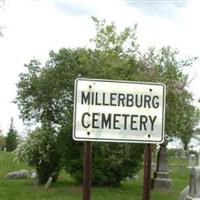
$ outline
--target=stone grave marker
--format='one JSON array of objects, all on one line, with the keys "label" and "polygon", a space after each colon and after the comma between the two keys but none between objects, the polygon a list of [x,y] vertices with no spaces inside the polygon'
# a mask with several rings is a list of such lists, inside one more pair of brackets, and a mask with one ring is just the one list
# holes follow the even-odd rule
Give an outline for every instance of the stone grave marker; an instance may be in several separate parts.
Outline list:
[{"label": "stone grave marker", "polygon": [[189,166],[187,167],[191,168],[196,166],[197,164],[197,159],[195,154],[189,154]]},{"label": "stone grave marker", "polygon": [[189,190],[189,194],[186,198],[186,200],[200,200],[200,167],[192,167],[190,170],[190,181]]},{"label": "stone grave marker", "polygon": [[155,173],[154,174],[154,179],[152,181],[152,187],[154,190],[163,191],[168,191],[170,188],[171,183],[171,179],[169,179],[169,171],[167,161],[167,152],[166,147],[161,145],[158,154],[157,168]]}]

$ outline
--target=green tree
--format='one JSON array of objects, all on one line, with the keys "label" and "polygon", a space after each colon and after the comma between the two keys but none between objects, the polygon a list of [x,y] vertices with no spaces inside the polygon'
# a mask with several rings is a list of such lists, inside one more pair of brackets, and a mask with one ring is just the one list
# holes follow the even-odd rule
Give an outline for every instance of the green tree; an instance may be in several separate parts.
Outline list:
[{"label": "green tree", "polygon": [[[149,49],[147,53],[143,54],[139,51],[139,46],[136,39],[136,27],[124,29],[120,34],[113,23],[107,25],[104,21],[100,21],[93,17],[96,27],[96,37],[91,40],[95,45],[94,49],[79,48],[75,49],[60,49],[58,53],[51,51],[48,57],[50,57],[45,66],[41,66],[40,61],[32,60],[26,67],[28,72],[20,74],[20,80],[18,84],[18,91],[16,101],[20,110],[22,119],[29,122],[33,121],[42,123],[45,126],[50,126],[57,130],[58,135],[59,147],[63,153],[63,162],[67,171],[71,173],[77,180],[81,180],[82,174],[82,143],[71,140],[72,125],[74,80],[78,77],[93,78],[100,78],[120,80],[145,81],[149,81],[162,82],[166,84],[167,88],[166,123],[166,131],[168,138],[178,137],[177,131],[178,127],[177,114],[177,107],[180,97],[183,95],[182,90],[185,86],[187,82],[187,76],[182,73],[183,66],[191,66],[195,59],[179,60],[177,52],[168,47],[163,48],[158,52],[153,48]],[[94,151],[93,176],[93,182],[97,184],[117,184],[126,177],[131,177],[138,170],[141,165],[143,149],[143,145],[114,144],[95,143],[93,147]],[[102,169],[109,169],[107,173]]]},{"label": "green tree", "polygon": [[[179,126],[177,134],[178,135],[177,138],[181,139],[181,141],[183,145],[184,150],[188,150],[189,144],[190,143],[192,138],[196,138],[197,135],[199,135],[199,131],[198,124],[199,126],[200,113],[199,109],[195,107],[192,103],[191,95],[182,95],[183,98],[181,99],[180,97],[180,100],[178,110],[178,116],[176,117],[180,117],[176,120],[179,122]],[[186,91],[182,91],[185,93],[186,93]]]},{"label": "green tree", "polygon": [[1,129],[0,132],[0,151],[3,150],[3,149],[6,145],[6,141],[4,136],[3,135]]},{"label": "green tree", "polygon": [[36,128],[36,129],[28,134],[27,138],[18,145],[16,150],[14,152],[15,158],[16,159],[14,160],[27,162],[29,166],[35,167],[39,178],[39,183],[43,184],[47,181],[50,176],[53,178],[53,181],[56,181],[61,166],[60,163],[60,156],[59,151],[57,145],[55,133],[53,129],[47,128]]},{"label": "green tree", "polygon": [[188,80],[188,75],[183,73],[183,69],[187,67],[191,67],[197,59],[196,57],[192,57],[187,59],[180,59],[179,51],[173,50],[169,47],[165,48],[162,48],[157,54],[154,48],[149,49],[148,53],[145,54],[144,58],[144,62],[146,62],[149,67],[150,71],[146,72],[155,80],[165,83],[167,88],[166,99],[166,121],[165,125],[166,139],[166,145],[168,142],[178,138],[182,140],[183,144],[189,143],[191,139],[197,132],[197,126],[200,120],[199,115],[199,110],[193,104],[193,97],[192,93],[188,91],[188,87],[190,82]]},{"label": "green tree", "polygon": [[9,130],[6,137],[6,147],[7,151],[12,151],[16,149],[17,145],[17,132],[14,127],[13,118],[11,118],[11,122]]},{"label": "green tree", "polygon": [[[110,48],[108,43],[108,48],[102,49],[100,43],[95,50],[82,48],[72,49],[61,49],[58,53],[50,52],[50,58],[43,69],[37,60],[32,60],[26,67],[28,71],[20,76],[20,81],[18,85],[17,103],[21,112],[21,116],[24,120],[29,121],[34,120],[43,124],[44,126],[49,125],[57,130],[61,138],[66,138],[59,140],[64,154],[63,161],[66,169],[79,181],[82,177],[82,144],[71,140],[73,102],[74,80],[79,77],[108,78],[134,80],[137,76],[132,73],[132,64],[129,59],[131,52],[128,48],[124,50],[121,46],[124,42],[136,40],[133,37],[135,29],[127,29],[118,36],[117,42],[113,41]],[[143,145],[139,145],[105,144],[94,144],[93,182],[97,184],[117,184],[126,177],[132,177],[137,171],[141,165],[143,149]],[[106,37],[110,37],[110,35],[114,30],[114,35],[117,35],[114,24],[105,30]],[[105,155],[105,149],[108,149],[110,156],[100,156]],[[100,170],[110,169],[107,173],[100,172]],[[136,64],[134,67],[139,68],[139,64],[135,60]],[[134,52],[135,47],[132,43]],[[125,157],[124,152],[127,153]],[[102,167],[100,169],[100,163]]]}]

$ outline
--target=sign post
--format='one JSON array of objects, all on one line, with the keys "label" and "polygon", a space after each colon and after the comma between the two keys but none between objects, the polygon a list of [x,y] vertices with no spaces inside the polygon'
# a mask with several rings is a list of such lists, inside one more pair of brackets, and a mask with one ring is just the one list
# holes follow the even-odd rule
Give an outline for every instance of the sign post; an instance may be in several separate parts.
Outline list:
[{"label": "sign post", "polygon": [[151,148],[151,144],[147,144],[145,145],[144,158],[144,173],[143,190],[143,200],[150,200],[150,196],[151,182],[151,165],[152,155]]},{"label": "sign post", "polygon": [[150,155],[151,151],[151,144],[158,144],[164,141],[165,104],[165,85],[160,83],[124,81],[93,79],[87,79],[81,78],[75,80],[74,103],[73,134],[74,140],[81,141],[85,141],[84,176],[84,194],[84,200],[90,200],[90,188],[91,182],[90,177],[91,170],[87,169],[89,165],[91,168],[91,141],[102,142],[113,142],[136,143],[145,143],[147,148],[145,152],[146,157],[145,158],[144,189],[147,193],[143,195],[143,200],[149,200],[150,182],[149,178],[150,176],[150,163],[151,159]]},{"label": "sign post", "polygon": [[84,143],[84,164],[83,162],[84,166],[82,167],[84,167],[83,174],[83,200],[91,200],[91,182],[92,166],[92,143],[87,141],[85,142]]}]

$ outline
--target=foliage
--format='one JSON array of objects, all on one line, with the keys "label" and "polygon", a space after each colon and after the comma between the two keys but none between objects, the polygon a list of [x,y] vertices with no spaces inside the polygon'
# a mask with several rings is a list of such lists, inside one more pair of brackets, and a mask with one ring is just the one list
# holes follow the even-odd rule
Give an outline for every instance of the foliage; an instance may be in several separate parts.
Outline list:
[{"label": "foliage", "polygon": [[[199,130],[198,126],[200,117],[200,110],[193,105],[192,104],[192,97],[186,94],[181,96],[183,97],[181,98],[179,98],[179,105],[177,109],[178,114],[177,117],[177,121],[179,122],[179,126],[177,129],[177,137],[181,139],[183,146],[184,150],[188,150],[188,146],[192,138],[199,134]],[[186,93],[188,92],[186,91],[182,91]]]},{"label": "foliage", "polygon": [[[114,24],[106,25],[105,21],[100,21],[93,17],[97,32],[95,38],[91,40],[95,45],[94,49],[79,48],[73,49],[60,49],[58,53],[51,51],[49,55],[49,59],[43,67],[38,60],[33,60],[26,66],[27,72],[21,74],[19,83],[16,101],[20,110],[22,119],[27,122],[38,122],[44,125],[49,125],[55,129],[59,137],[59,148],[63,155],[62,162],[67,170],[79,181],[82,177],[82,144],[71,140],[71,132],[73,113],[73,103],[74,81],[77,77],[140,81],[146,81],[161,82],[165,83],[167,87],[166,124],[166,133],[168,138],[180,137],[184,126],[183,122],[180,126],[178,119],[183,115],[183,112],[178,112],[179,106],[192,99],[185,88],[187,85],[187,76],[183,74],[182,68],[186,66],[191,66],[195,59],[180,60],[178,52],[168,47],[164,47],[157,52],[154,48],[150,48],[144,55],[139,50],[139,45],[137,44],[136,27],[132,28],[127,28],[119,34]],[[107,184],[109,179],[111,184],[118,183],[126,177],[133,176],[140,165],[143,147],[138,150],[138,145],[112,144],[99,143],[94,145],[93,182],[99,184]],[[100,178],[99,182],[95,181],[96,177]],[[133,153],[138,151],[138,157]],[[180,101],[185,98],[187,101]],[[105,173],[105,169],[110,170]],[[103,175],[107,175],[106,179]],[[132,161],[130,166],[130,159]]]},{"label": "foliage", "polygon": [[[68,129],[69,130],[64,132],[65,138],[71,138],[71,128],[72,121],[74,80],[78,77],[109,78],[134,80],[139,77],[133,73],[135,68],[139,68],[139,64],[135,61],[136,64],[133,66],[129,59],[131,50],[124,51],[118,47],[120,43],[111,41],[113,44],[110,49],[108,41],[108,48],[102,49],[100,43],[95,50],[82,48],[72,49],[61,49],[58,53],[50,52],[50,58],[43,69],[41,68],[41,64],[35,60],[31,61],[30,64],[26,65],[28,72],[20,75],[21,80],[18,84],[18,89],[17,102],[23,119],[29,121],[32,119],[43,124],[49,124],[56,129],[59,135],[62,130]],[[98,182],[107,184],[109,179],[112,175],[112,180],[109,181],[113,183],[113,185],[116,180],[116,184],[128,176],[133,176],[141,164],[141,158],[143,151],[143,146],[137,151],[138,146],[132,145],[131,147],[127,145],[117,144],[114,145],[102,143],[94,146],[95,152],[97,152],[96,157],[101,157],[102,161],[102,167],[98,169],[99,161],[97,158],[93,165],[93,175],[100,174],[100,169],[111,169],[107,174],[107,178],[100,176],[98,178],[104,178]],[[67,151],[62,150],[64,157],[65,168],[75,176],[77,180],[82,178],[82,145],[73,142],[72,140],[68,139],[65,145],[60,145],[59,150],[64,146],[68,146]],[[132,34],[134,30],[128,29],[118,36],[121,45],[128,39],[133,41]],[[113,153],[108,157],[102,157],[101,154],[106,154],[99,149],[107,149]],[[105,40],[113,30],[115,35],[117,35],[114,24],[111,29],[107,29],[108,36],[105,35]],[[114,171],[114,166],[110,161],[113,156],[113,160],[119,160],[119,163]],[[121,155],[123,151],[127,152],[127,157]],[[139,152],[136,157],[132,152]],[[133,165],[129,165],[131,159],[134,164]],[[130,166],[128,170],[123,166]],[[97,183],[97,177],[94,182]],[[61,143],[66,140],[62,139]],[[75,155],[79,155],[78,159]]]},{"label": "foliage", "polygon": [[[186,67],[191,67],[194,62],[195,62],[197,58],[193,57],[186,60],[180,58],[178,50],[173,50],[169,47],[163,47],[157,54],[154,48],[150,48],[149,51],[145,55],[143,60],[149,68],[147,76],[152,77],[153,80],[165,83],[166,87],[166,121],[165,125],[166,139],[170,141],[175,137],[181,139],[187,130],[187,128],[185,125],[185,121],[191,121],[192,113],[192,110],[190,115],[188,115],[188,109],[191,108],[194,112],[198,112],[198,109],[192,105],[193,99],[192,94],[187,90],[188,84],[188,75],[183,73],[183,69]],[[198,124],[196,124],[199,120],[199,115],[193,115],[193,118],[196,122],[191,124],[193,129]],[[186,133],[190,139],[194,135],[190,132]],[[184,115],[184,120],[182,119]]]},{"label": "foliage", "polygon": [[[104,143],[92,143],[92,181],[93,185],[120,185],[121,181],[127,178],[132,178],[137,173],[141,166],[142,159],[141,155],[142,155],[144,149],[143,145],[139,144],[126,144]],[[61,130],[60,134],[61,138],[59,139],[64,143],[60,143],[64,150],[62,150],[65,154],[63,162],[64,162],[66,167],[66,171],[70,173],[75,180],[80,183],[82,182],[83,174],[83,143],[72,140],[71,134],[66,134],[66,132],[72,133],[70,132],[72,131],[68,128]]]},{"label": "foliage", "polygon": [[9,130],[6,137],[6,150],[8,151],[12,151],[16,149],[18,141],[17,131],[14,129],[13,118],[11,118],[11,122]]},{"label": "foliage", "polygon": [[2,134],[0,129],[0,151],[3,150],[3,149],[6,145],[6,141],[4,136]]},{"label": "foliage", "polygon": [[46,182],[50,176],[52,176],[54,181],[56,180],[60,169],[60,156],[58,151],[56,137],[54,132],[52,129],[42,128],[36,128],[35,130],[28,134],[27,139],[22,142],[19,144],[17,148],[14,152],[15,156],[15,160],[27,162],[29,166],[36,167],[36,171],[39,177],[39,182],[42,184]]}]

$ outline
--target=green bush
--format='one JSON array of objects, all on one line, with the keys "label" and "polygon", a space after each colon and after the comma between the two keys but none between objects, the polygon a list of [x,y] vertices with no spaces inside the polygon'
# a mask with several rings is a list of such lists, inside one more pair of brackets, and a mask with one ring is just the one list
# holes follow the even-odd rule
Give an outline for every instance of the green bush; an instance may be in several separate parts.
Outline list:
[{"label": "green bush", "polygon": [[[133,144],[111,143],[107,143],[93,142],[92,147],[93,145],[92,162],[92,181],[93,185],[120,185],[121,181],[127,178],[131,178],[137,173],[141,166],[142,161],[142,157],[144,149],[144,145],[140,144]],[[62,136],[60,140],[63,144],[59,146],[63,146],[63,152],[65,152],[64,159],[64,163],[66,171],[71,174],[71,175],[78,183],[82,183],[83,173],[83,142],[73,141],[71,134],[70,128],[66,128],[61,131]]]},{"label": "green bush", "polygon": [[94,143],[93,148],[93,183],[96,185],[116,185],[120,184],[120,182],[126,178],[131,178],[137,173],[141,166],[143,149],[143,145],[136,144],[132,144],[104,143]]},{"label": "green bush", "polygon": [[46,182],[51,175],[53,177],[53,181],[56,181],[58,174],[60,170],[60,155],[57,149],[57,139],[56,135],[52,129],[36,128],[35,130],[30,133],[29,134],[25,140],[19,144],[17,148],[14,152],[15,156],[15,160],[20,161],[25,161],[29,164],[28,165],[32,166],[36,168],[36,171],[39,177],[39,182],[42,184]]}]

